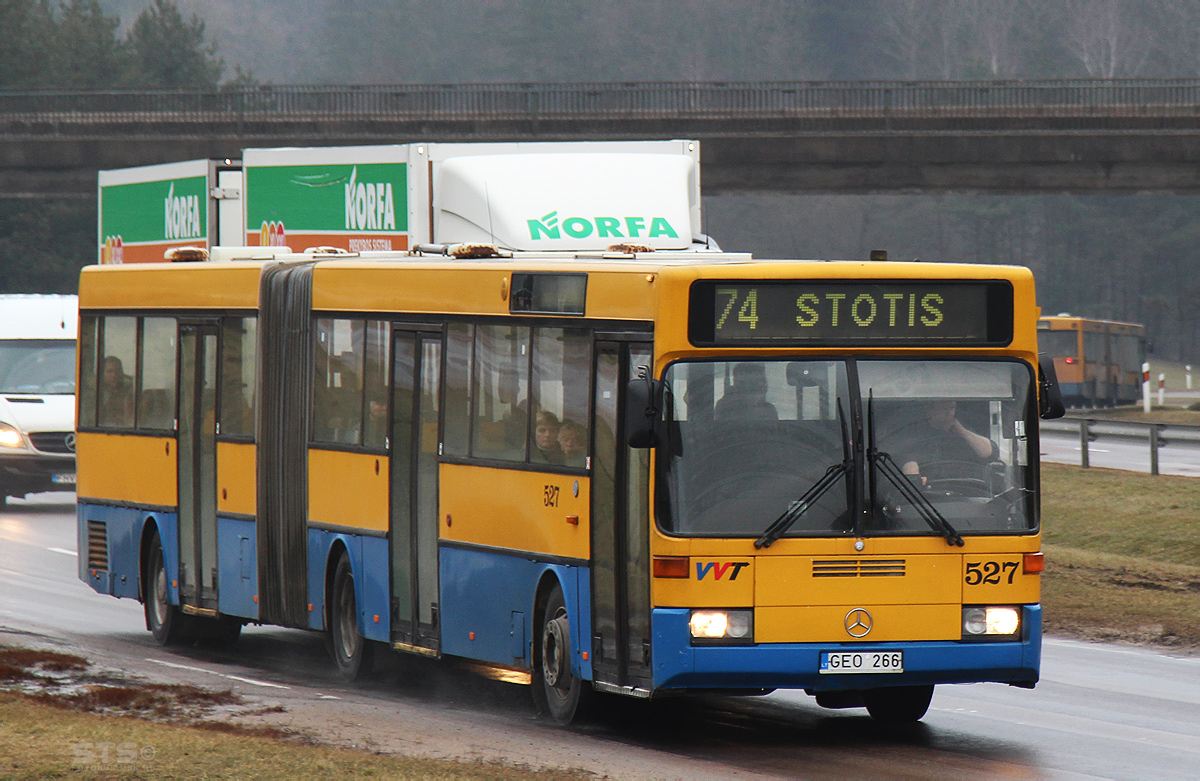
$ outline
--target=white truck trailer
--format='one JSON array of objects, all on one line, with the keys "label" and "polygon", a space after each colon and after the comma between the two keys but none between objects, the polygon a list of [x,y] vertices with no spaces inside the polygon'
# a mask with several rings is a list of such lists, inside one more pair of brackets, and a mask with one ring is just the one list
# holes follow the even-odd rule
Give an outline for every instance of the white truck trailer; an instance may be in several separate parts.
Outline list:
[{"label": "white truck trailer", "polygon": [[165,251],[184,246],[208,247],[242,243],[242,173],[240,160],[200,160],[100,171],[98,178],[98,263],[162,262]]}]

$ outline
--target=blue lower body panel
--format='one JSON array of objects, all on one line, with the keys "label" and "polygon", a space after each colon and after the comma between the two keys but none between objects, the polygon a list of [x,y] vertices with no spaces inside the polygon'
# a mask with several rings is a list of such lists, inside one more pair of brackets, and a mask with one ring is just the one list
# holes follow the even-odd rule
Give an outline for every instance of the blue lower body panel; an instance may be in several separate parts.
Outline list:
[{"label": "blue lower body panel", "polygon": [[523,668],[530,667],[533,633],[539,630],[533,613],[539,584],[547,577],[556,578],[563,591],[568,614],[571,618],[572,669],[575,674],[591,678],[590,662],[581,658],[590,647],[590,606],[586,568],[542,562],[523,556],[443,546],[439,552],[439,575],[441,639],[443,653]]},{"label": "blue lower body panel", "polygon": [[[1042,636],[1040,606],[1024,606],[1024,632],[1021,641],[992,643],[947,641],[870,643],[785,643],[744,646],[690,646],[687,609],[654,609],[652,616],[653,635],[653,684],[656,689],[728,689],[787,688],[826,691],[927,684],[995,682],[1031,685],[1038,682]],[[820,674],[820,654],[824,651],[872,651],[904,651],[904,673]]]},{"label": "blue lower body panel", "polygon": [[254,620],[258,618],[258,605],[255,599],[258,593],[257,576],[257,548],[256,525],[253,520],[235,519],[218,517],[218,605],[221,613]]},{"label": "blue lower body panel", "polygon": [[[169,602],[178,603],[178,588],[173,585],[178,579],[178,563],[177,518],[174,513],[86,503],[77,504],[79,567],[80,578],[99,593],[122,597],[138,599],[141,594],[140,574],[143,535],[151,526],[158,532],[163,549],[167,580]],[[92,568],[89,555],[88,522],[103,524],[107,551],[107,569]]]}]

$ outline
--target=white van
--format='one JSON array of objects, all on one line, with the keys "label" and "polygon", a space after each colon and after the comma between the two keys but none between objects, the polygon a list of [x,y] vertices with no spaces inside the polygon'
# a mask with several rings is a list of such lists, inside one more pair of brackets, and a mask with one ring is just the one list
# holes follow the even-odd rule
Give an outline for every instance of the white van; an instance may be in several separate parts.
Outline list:
[{"label": "white van", "polygon": [[75,361],[78,326],[77,296],[67,295],[0,294],[0,505],[10,496],[22,497],[30,493],[75,489]]}]

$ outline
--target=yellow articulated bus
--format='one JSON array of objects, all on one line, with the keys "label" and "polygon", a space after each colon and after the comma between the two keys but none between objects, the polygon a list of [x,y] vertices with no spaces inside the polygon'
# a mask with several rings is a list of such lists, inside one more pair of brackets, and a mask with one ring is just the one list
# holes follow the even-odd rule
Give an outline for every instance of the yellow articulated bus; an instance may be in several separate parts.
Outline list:
[{"label": "yellow articulated bus", "polygon": [[235,639],[244,623],[271,624],[329,633],[335,666],[347,678],[360,674],[376,648],[470,659],[528,677],[536,702],[563,724],[592,690],[650,698],[695,690],[748,694],[802,688],[828,707],[865,706],[876,719],[916,720],[925,715],[935,684],[991,681],[1030,688],[1038,681],[1041,647],[1038,416],[1055,414],[1053,378],[1039,371],[1033,278],[1019,267],[891,262],[758,261],[740,254],[626,250],[590,253],[479,251],[469,260],[424,245],[410,252],[280,254],[256,259],[89,267],[81,273],[78,461],[80,574],[96,591],[143,601],[148,627],[162,644],[203,636]]},{"label": "yellow articulated bus", "polygon": [[1039,349],[1053,359],[1061,393],[1066,403],[1072,406],[1110,406],[1135,404],[1141,399],[1143,375],[1142,365],[1146,359],[1147,345],[1144,326],[1140,324],[1086,318],[1063,314],[1041,317],[1038,323]]}]

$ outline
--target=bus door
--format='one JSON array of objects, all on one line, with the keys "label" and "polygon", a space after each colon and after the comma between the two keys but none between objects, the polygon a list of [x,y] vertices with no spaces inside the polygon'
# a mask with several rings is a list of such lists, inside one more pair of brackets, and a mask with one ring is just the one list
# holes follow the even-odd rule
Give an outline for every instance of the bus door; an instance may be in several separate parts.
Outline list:
[{"label": "bus door", "polygon": [[593,633],[591,647],[593,675],[597,688],[630,693],[637,690],[648,692],[651,684],[649,518],[649,449],[633,450],[624,444],[622,400],[624,388],[642,366],[651,371],[651,346],[646,342],[596,341],[596,376],[592,474],[591,545],[592,555],[591,578]]},{"label": "bus door", "polygon": [[438,427],[442,341],[440,332],[395,331],[393,339],[391,452],[390,529],[392,636],[394,646],[412,651],[436,653],[439,649],[437,536],[438,532]]},{"label": "bus door", "polygon": [[184,612],[215,616],[217,605],[216,441],[215,416],[218,336],[216,323],[191,324],[180,323],[179,396],[179,417],[177,430],[180,602]]}]

